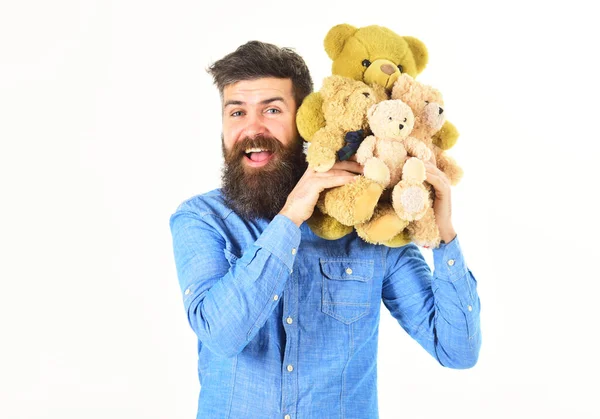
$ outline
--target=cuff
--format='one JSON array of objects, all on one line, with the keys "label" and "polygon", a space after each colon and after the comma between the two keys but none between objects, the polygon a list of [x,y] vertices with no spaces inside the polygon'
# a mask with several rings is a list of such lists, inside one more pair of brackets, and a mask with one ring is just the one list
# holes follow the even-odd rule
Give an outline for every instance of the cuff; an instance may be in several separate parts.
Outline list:
[{"label": "cuff", "polygon": [[457,235],[453,240],[448,243],[441,243],[439,247],[433,250],[434,266],[434,276],[439,279],[451,282],[454,282],[460,279],[466,275],[468,271],[462,252]]},{"label": "cuff", "polygon": [[264,248],[274,255],[285,264],[291,273],[293,266],[301,239],[301,230],[290,219],[282,215],[276,215],[255,243],[255,245]]}]

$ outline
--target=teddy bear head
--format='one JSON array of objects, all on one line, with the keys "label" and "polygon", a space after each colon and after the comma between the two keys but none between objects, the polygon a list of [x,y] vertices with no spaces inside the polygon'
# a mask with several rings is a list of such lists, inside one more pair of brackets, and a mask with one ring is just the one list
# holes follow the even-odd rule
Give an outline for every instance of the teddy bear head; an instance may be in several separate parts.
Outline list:
[{"label": "teddy bear head", "polygon": [[374,89],[362,82],[339,76],[330,76],[324,79],[320,92],[323,98],[323,113],[328,126],[334,126],[345,131],[355,131],[360,129],[364,129],[368,126],[367,119],[367,112],[370,107],[376,103],[385,99],[385,93],[380,89]]},{"label": "teddy bear head", "polygon": [[348,24],[339,24],[330,29],[324,40],[325,51],[332,60],[332,74],[339,75],[362,81],[369,85],[378,84],[390,92],[394,83],[403,72],[415,77],[422,72],[428,61],[428,53],[424,44],[416,38],[408,36],[401,36],[387,28],[375,25],[358,28]]},{"label": "teddy bear head", "polygon": [[392,99],[400,100],[407,104],[413,111],[415,119],[414,131],[412,135],[422,140],[427,141],[431,141],[431,136],[441,129],[445,121],[445,116],[442,96],[440,92],[432,87],[417,81],[408,74],[403,74],[397,79],[392,90]]},{"label": "teddy bear head", "polygon": [[410,107],[400,100],[385,100],[370,107],[368,111],[368,120],[370,129],[376,137],[388,139],[401,140],[408,137],[412,132],[415,120],[414,115]]}]

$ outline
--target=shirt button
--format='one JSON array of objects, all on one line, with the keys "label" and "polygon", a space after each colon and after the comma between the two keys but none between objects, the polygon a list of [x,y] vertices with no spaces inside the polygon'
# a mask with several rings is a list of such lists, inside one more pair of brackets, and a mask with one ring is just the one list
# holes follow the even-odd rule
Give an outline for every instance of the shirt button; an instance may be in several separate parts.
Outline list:
[{"label": "shirt button", "polygon": [[291,419],[291,417],[288,413],[288,415],[285,415],[284,419]]},{"label": "shirt button", "polygon": [[190,291],[189,287],[188,289],[186,289],[184,293],[185,295],[189,295],[191,291]]},{"label": "shirt button", "polygon": [[292,372],[293,371],[293,367],[291,364],[287,366],[287,370],[288,372]]},{"label": "shirt button", "polygon": [[353,271],[352,270],[350,267],[348,267],[345,272],[349,275],[351,275]]},{"label": "shirt button", "polygon": [[449,262],[447,262],[449,266],[453,266],[455,262],[455,260],[451,259],[449,260],[447,261]]},{"label": "shirt button", "polygon": [[274,301],[277,301],[279,297],[278,295],[274,295],[273,298]]},{"label": "shirt button", "polygon": [[296,248],[292,248],[291,252],[293,256],[294,255],[295,255],[297,251],[297,249]]},{"label": "shirt button", "polygon": [[286,320],[286,321],[288,324],[292,324],[293,323],[293,319],[290,317],[289,316]]},{"label": "shirt button", "polygon": [[470,305],[467,306],[468,311],[472,311],[472,306]]}]

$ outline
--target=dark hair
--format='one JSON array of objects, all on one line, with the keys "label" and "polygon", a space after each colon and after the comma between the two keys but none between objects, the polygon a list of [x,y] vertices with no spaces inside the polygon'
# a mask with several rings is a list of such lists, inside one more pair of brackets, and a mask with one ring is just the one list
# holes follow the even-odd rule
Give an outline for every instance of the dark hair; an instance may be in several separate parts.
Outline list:
[{"label": "dark hair", "polygon": [[233,52],[212,64],[206,71],[212,76],[222,98],[224,86],[241,81],[250,80],[266,77],[272,77],[286,79],[291,79],[294,98],[298,108],[305,97],[313,91],[313,83],[307,65],[301,56],[289,48],[280,48],[275,45],[258,41],[251,41],[239,47]]}]

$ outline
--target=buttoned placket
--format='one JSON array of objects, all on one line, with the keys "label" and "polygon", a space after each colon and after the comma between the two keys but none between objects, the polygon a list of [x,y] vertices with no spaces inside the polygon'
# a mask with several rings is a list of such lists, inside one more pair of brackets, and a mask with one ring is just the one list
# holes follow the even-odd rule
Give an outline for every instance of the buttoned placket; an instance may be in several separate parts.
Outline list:
[{"label": "buttoned placket", "polygon": [[[296,270],[291,270],[289,278],[287,282],[282,296],[283,300],[283,314],[281,319],[286,335],[286,339],[283,362],[281,367],[282,375],[282,407],[283,417],[295,418],[297,405],[298,391],[297,366],[298,354],[298,330],[297,326],[298,306],[298,283]],[[292,253],[296,254],[296,249],[292,249]]]}]

